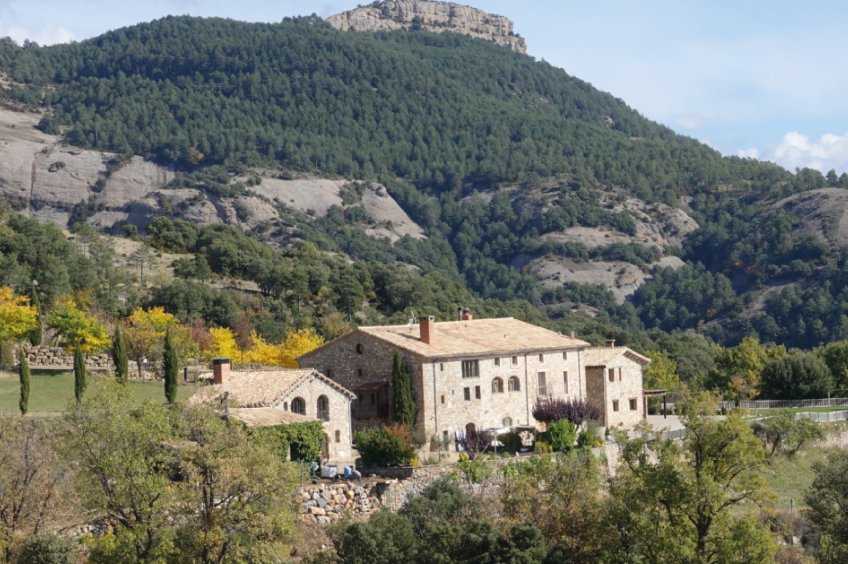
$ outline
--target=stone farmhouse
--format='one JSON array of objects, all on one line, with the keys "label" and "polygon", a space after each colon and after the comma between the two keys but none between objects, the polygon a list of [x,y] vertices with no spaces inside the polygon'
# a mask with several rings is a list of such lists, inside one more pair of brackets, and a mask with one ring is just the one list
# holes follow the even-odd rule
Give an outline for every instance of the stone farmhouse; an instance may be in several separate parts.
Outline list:
[{"label": "stone farmhouse", "polygon": [[325,438],[323,460],[340,460],[352,458],[351,401],[357,397],[336,382],[311,369],[274,369],[250,371],[232,371],[230,359],[220,358],[213,361],[213,372],[201,375],[201,379],[211,381],[191,396],[188,403],[217,402],[227,397],[233,405],[231,416],[251,426],[260,425],[279,425],[308,420],[322,420]]},{"label": "stone farmhouse", "polygon": [[[322,372],[328,378],[355,393],[352,405],[352,422],[354,429],[378,426],[389,421],[391,397],[391,375],[394,352],[399,351],[408,364],[418,409],[416,431],[441,438],[449,437],[473,424],[479,428],[498,428],[516,426],[536,426],[531,410],[539,397],[582,399],[602,409],[604,426],[624,426],[634,424],[646,414],[643,392],[642,367],[650,361],[625,347],[591,348],[589,343],[511,318],[475,320],[466,312],[459,321],[436,323],[432,317],[422,319],[418,325],[361,327],[299,357],[300,366]],[[614,370],[614,381],[599,380],[597,375],[606,370]]]}]

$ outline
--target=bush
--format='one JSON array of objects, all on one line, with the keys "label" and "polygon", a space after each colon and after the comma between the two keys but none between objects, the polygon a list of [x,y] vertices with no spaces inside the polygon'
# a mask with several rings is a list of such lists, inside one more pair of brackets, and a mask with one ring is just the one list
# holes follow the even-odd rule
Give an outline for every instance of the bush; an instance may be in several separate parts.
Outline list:
[{"label": "bush", "polygon": [[28,537],[25,541],[17,559],[17,564],[72,564],[76,561],[75,556],[76,549],[73,541],[66,539],[54,534],[39,534]]},{"label": "bush", "polygon": [[604,443],[604,439],[598,431],[597,425],[588,425],[586,429],[578,434],[577,443],[578,448],[595,448],[602,447]]},{"label": "bush", "polygon": [[567,451],[574,447],[575,442],[577,438],[577,433],[575,424],[567,420],[562,420],[548,423],[548,431],[544,432],[546,442],[549,442],[554,451]]},{"label": "bush", "polygon": [[547,424],[562,420],[568,420],[578,427],[585,421],[590,420],[598,420],[602,417],[600,411],[595,407],[581,400],[567,400],[556,398],[538,398],[532,412],[533,416],[536,420]]},{"label": "bush", "polygon": [[534,445],[534,453],[538,454],[542,454],[551,453],[553,450],[550,444],[543,440],[537,440]]},{"label": "bush", "polygon": [[519,452],[523,444],[520,436],[516,433],[511,432],[498,435],[497,440],[503,445],[502,448],[507,451],[514,453]]},{"label": "bush", "polygon": [[490,445],[494,435],[488,431],[483,431],[477,430],[476,426],[470,426],[466,431],[464,437],[458,441],[459,445],[471,460],[475,459],[478,455],[484,452]]},{"label": "bush", "polygon": [[406,427],[397,424],[387,427],[356,432],[353,438],[365,466],[380,466],[403,465],[411,464],[416,458],[416,454],[409,431]]},{"label": "bush", "polygon": [[472,460],[465,457],[464,461],[461,456],[459,463],[458,461],[456,465],[465,475],[466,479],[473,483],[480,483],[488,479],[492,474],[492,467],[485,461],[479,457]]}]

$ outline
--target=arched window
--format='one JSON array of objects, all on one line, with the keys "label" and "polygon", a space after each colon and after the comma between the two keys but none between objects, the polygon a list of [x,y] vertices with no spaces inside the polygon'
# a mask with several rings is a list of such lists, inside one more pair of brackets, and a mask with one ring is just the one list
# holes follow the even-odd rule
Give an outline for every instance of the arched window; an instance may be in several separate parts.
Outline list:
[{"label": "arched window", "polygon": [[499,377],[493,379],[492,384],[492,393],[503,393],[504,389],[503,380]]},{"label": "arched window", "polygon": [[318,398],[317,405],[317,416],[319,420],[329,421],[329,401],[327,397],[322,395]]},{"label": "arched window", "polygon": [[305,400],[299,397],[292,400],[291,405],[291,411],[298,414],[305,415]]},{"label": "arched window", "polygon": [[515,376],[513,376],[509,378],[508,385],[508,391],[512,392],[516,391],[520,391],[520,383],[519,379]]},{"label": "arched window", "polygon": [[364,350],[364,345],[360,343],[357,343],[355,347],[355,352],[356,350],[357,354],[363,354]]},{"label": "arched window", "polygon": [[502,426],[505,427],[511,427],[512,425],[512,419],[509,417],[505,417],[502,422]]}]

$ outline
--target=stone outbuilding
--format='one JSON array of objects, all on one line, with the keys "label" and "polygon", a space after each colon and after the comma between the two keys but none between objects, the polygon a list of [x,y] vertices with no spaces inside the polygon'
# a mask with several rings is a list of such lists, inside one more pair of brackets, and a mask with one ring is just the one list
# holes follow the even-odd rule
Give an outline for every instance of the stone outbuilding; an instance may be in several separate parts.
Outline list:
[{"label": "stone outbuilding", "polygon": [[[391,377],[394,351],[399,351],[408,364],[418,411],[416,430],[426,437],[451,438],[472,423],[479,428],[495,428],[536,425],[531,413],[537,399],[543,397],[575,399],[596,403],[588,394],[585,353],[592,350],[587,342],[512,318],[483,319],[475,320],[467,312],[462,320],[436,323],[433,318],[422,319],[419,324],[396,326],[362,327],[299,357],[300,366],[318,370],[356,395],[352,408],[354,430],[389,423],[391,396]],[[639,370],[626,370],[626,378],[639,381],[627,384],[634,388],[642,389],[641,364]],[[604,410],[605,421],[620,421]]]},{"label": "stone outbuilding", "polygon": [[643,367],[650,363],[650,359],[639,354],[626,347],[616,347],[611,340],[606,348],[589,348],[583,353],[586,370],[587,396],[588,402],[598,408],[603,413],[603,425],[607,427],[631,427],[647,416],[644,399],[643,378]]},{"label": "stone outbuilding", "polygon": [[356,396],[338,383],[312,369],[289,369],[243,370],[231,371],[229,359],[214,359],[213,372],[204,374],[199,377],[211,383],[202,387],[189,399],[189,403],[214,402],[228,398],[234,408],[230,414],[250,425],[275,425],[308,420],[322,420],[325,437],[324,460],[344,460],[354,457],[352,446],[351,402]]}]

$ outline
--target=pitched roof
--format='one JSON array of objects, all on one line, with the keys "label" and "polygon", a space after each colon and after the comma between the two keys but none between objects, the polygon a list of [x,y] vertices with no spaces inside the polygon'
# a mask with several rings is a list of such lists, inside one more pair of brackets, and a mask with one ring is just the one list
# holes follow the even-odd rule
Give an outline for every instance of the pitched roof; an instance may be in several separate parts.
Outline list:
[{"label": "pitched roof", "polygon": [[626,355],[630,359],[643,365],[650,363],[650,359],[633,351],[627,347],[607,347],[603,348],[592,348],[588,349],[583,352],[583,362],[585,367],[596,367],[605,366],[622,355]]},{"label": "pitched roof", "polygon": [[286,425],[294,423],[309,422],[318,421],[318,419],[295,413],[275,408],[265,407],[267,408],[252,408],[230,409],[230,417],[243,422],[249,426],[271,426]]},{"label": "pitched roof", "polygon": [[[572,338],[510,317],[504,318],[482,319],[434,323],[433,344],[426,344],[420,340],[420,325],[379,326],[361,327],[357,330],[380,339],[400,348],[426,358],[495,354],[509,355],[535,351],[558,350],[590,346],[587,342]],[[301,356],[307,358],[312,351]]]},{"label": "pitched roof", "polygon": [[[297,385],[311,376],[318,379],[352,399],[356,397],[353,393],[313,369],[279,369],[277,370],[243,371],[232,371],[227,381],[223,384],[215,384],[202,387],[189,398],[189,403],[195,403],[215,401],[225,393],[229,393],[230,398],[241,408],[251,408],[274,407]],[[200,379],[211,377],[211,373],[201,374]]]}]

